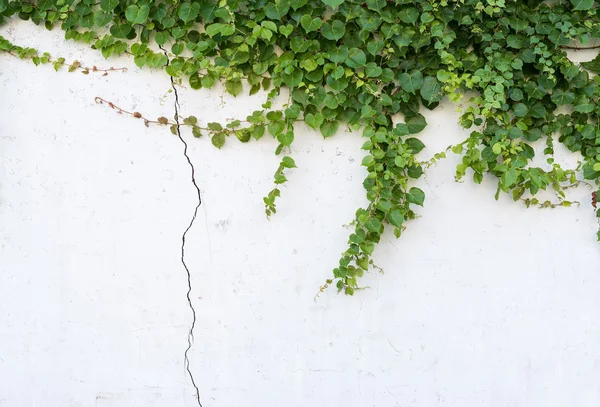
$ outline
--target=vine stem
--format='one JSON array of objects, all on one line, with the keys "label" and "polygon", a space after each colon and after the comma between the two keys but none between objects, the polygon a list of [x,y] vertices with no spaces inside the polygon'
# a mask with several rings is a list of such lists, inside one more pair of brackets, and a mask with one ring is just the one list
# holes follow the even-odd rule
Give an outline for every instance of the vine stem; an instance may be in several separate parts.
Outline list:
[{"label": "vine stem", "polygon": [[[71,63],[61,62],[53,59],[49,57],[46,63],[60,63],[61,67],[62,66],[68,67],[69,71],[73,71],[77,69],[80,69],[82,73],[87,75],[91,72],[103,73],[102,77],[103,76],[107,76],[109,72],[119,72],[124,73],[128,71],[128,67],[122,67],[116,68],[112,67],[106,68],[99,68],[95,65],[91,67],[82,66],[80,62],[76,60]],[[5,53],[14,57],[24,60],[26,59],[33,60],[33,58],[43,58],[38,55],[30,56],[24,55],[20,55],[12,51],[4,50]]]}]

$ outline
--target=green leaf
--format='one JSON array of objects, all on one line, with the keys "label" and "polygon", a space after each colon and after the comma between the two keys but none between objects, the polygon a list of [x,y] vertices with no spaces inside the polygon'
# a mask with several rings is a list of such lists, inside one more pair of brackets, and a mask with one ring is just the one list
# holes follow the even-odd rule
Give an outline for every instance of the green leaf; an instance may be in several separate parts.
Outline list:
[{"label": "green leaf", "polygon": [[111,26],[110,30],[111,36],[112,34],[115,38],[126,39],[127,39],[132,30],[132,27],[128,24],[116,24],[112,26]]},{"label": "green leaf", "polygon": [[366,65],[365,72],[368,77],[372,77],[373,78],[379,77],[382,73],[383,72],[382,68],[378,66],[375,62],[371,62]]},{"label": "green leaf", "polygon": [[581,66],[586,69],[592,72],[597,74],[600,73],[600,54],[598,54],[593,60],[581,63]]},{"label": "green leaf", "polygon": [[327,39],[336,41],[343,37],[345,33],[345,24],[339,20],[335,20],[331,22],[325,22],[322,27],[321,30],[322,35]]},{"label": "green leaf", "polygon": [[322,0],[323,3],[333,9],[335,9],[341,5],[344,1],[345,0]]},{"label": "green leaf", "polygon": [[135,24],[141,24],[145,23],[148,18],[150,10],[150,6],[148,5],[136,6],[138,5],[130,5],[126,10],[125,14],[126,18],[130,23]]},{"label": "green leaf", "polygon": [[440,82],[434,77],[430,76],[424,78],[422,86],[420,89],[420,93],[423,99],[430,103],[432,103],[440,101],[442,97],[442,90]]},{"label": "green leaf", "polygon": [[373,165],[375,164],[375,160],[373,156],[369,155],[366,155],[362,160],[361,165],[364,166],[368,167]]},{"label": "green leaf", "polygon": [[304,14],[301,19],[300,22],[306,33],[311,33],[309,32],[315,31],[321,28],[322,22],[322,20],[318,17],[317,17],[313,19],[310,15]]},{"label": "green leaf", "polygon": [[234,97],[238,95],[242,92],[243,88],[241,81],[237,80],[228,80],[225,85],[227,92],[234,96]]},{"label": "green leaf", "polygon": [[281,133],[277,136],[277,140],[283,145],[289,148],[294,140],[294,135],[292,131],[286,131],[288,132]]},{"label": "green leaf", "polygon": [[422,87],[424,81],[422,73],[419,71],[414,71],[410,73],[405,72],[399,75],[399,84],[405,91],[410,93],[414,93]]},{"label": "green leaf", "polygon": [[594,0],[570,0],[572,5],[574,6],[573,10],[590,10],[594,4]]},{"label": "green leaf", "polygon": [[374,216],[372,216],[368,218],[364,224],[367,229],[368,230],[375,233],[380,233],[380,231],[382,227],[381,221],[377,218]]},{"label": "green leaf", "polygon": [[409,191],[407,195],[407,199],[409,203],[412,203],[421,206],[423,206],[425,196],[424,192],[420,189],[415,187],[412,187]]},{"label": "green leaf", "polygon": [[109,13],[101,10],[97,10],[94,14],[94,24],[98,27],[102,27],[109,23],[112,19],[112,15]]},{"label": "green leaf", "polygon": [[410,138],[406,140],[407,147],[411,150],[413,154],[417,154],[425,148],[425,145],[419,139],[415,138]]},{"label": "green leaf", "polygon": [[333,62],[338,64],[343,62],[347,59],[349,50],[346,46],[340,46],[342,47],[337,47],[332,50],[331,51],[328,55],[328,58]]},{"label": "green leaf", "polygon": [[305,121],[307,125],[316,130],[318,128],[319,128],[324,121],[324,116],[320,113],[318,113],[314,114],[310,113],[305,115]]},{"label": "green leaf", "polygon": [[419,115],[411,117],[411,118],[406,121],[406,123],[408,130],[409,134],[415,134],[420,132],[425,128],[427,124],[425,119],[423,115]]},{"label": "green leaf", "polygon": [[508,188],[513,185],[517,181],[519,174],[518,170],[516,168],[512,167],[504,173],[501,178],[501,181],[504,188]]},{"label": "green leaf", "polygon": [[600,172],[600,163],[595,163],[593,166],[593,170],[599,172]]},{"label": "green leaf", "polygon": [[189,76],[189,84],[191,88],[196,90],[201,88],[202,87],[201,80],[197,72]]},{"label": "green leaf", "polygon": [[301,110],[300,105],[296,104],[293,104],[284,111],[286,118],[292,119],[296,119],[299,117]]},{"label": "green leaf", "polygon": [[551,96],[551,100],[558,106],[569,104],[573,102],[575,98],[575,95],[570,91],[564,91],[561,89],[558,89],[554,90]]},{"label": "green leaf", "polygon": [[213,131],[221,131],[223,128],[220,123],[216,122],[209,122],[207,125],[208,128]]},{"label": "green leaf", "polygon": [[285,36],[287,38],[293,31],[293,26],[289,24],[285,25],[280,25],[279,28],[279,32]]},{"label": "green leaf", "polygon": [[394,160],[394,164],[398,167],[400,168],[404,168],[406,165],[406,161],[403,157],[399,156],[396,156]]},{"label": "green leaf", "polygon": [[401,211],[402,210],[395,208],[397,209],[392,209],[391,211],[386,214],[387,221],[392,225],[396,227],[401,227],[405,220],[405,219]]},{"label": "green leaf", "polygon": [[193,126],[192,129],[192,133],[194,137],[199,138],[202,136],[201,129],[197,126]]},{"label": "green leaf", "polygon": [[366,63],[366,56],[364,52],[360,49],[356,48],[352,48],[348,50],[348,55],[345,62],[348,67],[355,68],[363,67]]},{"label": "green leaf", "polygon": [[285,168],[295,168],[297,167],[294,160],[290,157],[288,156],[284,156],[281,162],[281,165]]},{"label": "green leaf", "polygon": [[320,126],[320,130],[324,138],[327,138],[333,136],[337,132],[339,125],[337,121],[324,121]]},{"label": "green leaf", "polygon": [[187,22],[195,20],[198,16],[200,11],[200,3],[195,2],[191,3],[186,2],[181,4],[178,10],[178,16],[182,21]]},{"label": "green leaf", "polygon": [[101,9],[107,12],[111,12],[119,3],[119,0],[101,0],[100,5]]},{"label": "green leaf", "polygon": [[525,104],[521,103],[517,103],[517,104],[513,106],[513,112],[515,115],[515,116],[520,118],[526,116],[529,110],[527,106]]},{"label": "green leaf", "polygon": [[219,132],[212,136],[211,141],[212,144],[216,147],[220,149],[225,143],[225,134],[221,132]]},{"label": "green leaf", "polygon": [[264,10],[266,15],[271,19],[275,20],[279,20],[288,13],[289,9],[289,2],[286,0],[280,0],[273,3],[269,3],[265,6]]}]

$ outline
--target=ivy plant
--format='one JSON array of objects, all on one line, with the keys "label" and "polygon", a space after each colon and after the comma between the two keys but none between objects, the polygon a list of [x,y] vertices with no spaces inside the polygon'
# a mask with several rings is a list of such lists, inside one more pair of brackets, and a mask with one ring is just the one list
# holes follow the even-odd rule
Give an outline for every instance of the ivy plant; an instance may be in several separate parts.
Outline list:
[{"label": "ivy plant", "polygon": [[[275,214],[281,185],[287,181],[285,174],[296,166],[291,154],[295,122],[302,121],[325,137],[332,137],[344,127],[363,132],[365,157],[362,162],[367,174],[363,183],[369,203],[356,211],[347,248],[323,288],[331,285],[351,296],[359,286],[359,278],[374,265],[371,257],[387,226],[399,238],[426,200],[424,192],[413,184],[435,160],[445,157],[444,151],[429,162],[420,162],[416,155],[426,147],[418,135],[427,125],[423,109],[435,109],[444,98],[463,105],[459,123],[471,132],[463,142],[450,148],[463,158],[455,171],[457,180],[467,176],[480,184],[486,175],[497,180],[496,199],[503,192],[527,206],[554,207],[572,205],[564,191],[583,182],[591,188],[595,210],[600,164],[600,76],[600,56],[579,65],[567,58],[567,49],[595,48],[594,41],[600,37],[600,6],[593,0],[514,1],[510,0],[181,0],[12,0],[0,0],[0,26],[15,17],[64,30],[66,39],[87,43],[107,58],[128,53],[138,67],[164,69],[176,83],[188,84],[192,89],[210,88],[220,81],[232,96],[268,90],[267,101],[249,116],[224,123],[200,123],[196,117],[146,119],[140,112],[127,112],[107,100],[96,100],[149,124],[169,126],[176,135],[180,126],[190,126],[195,137],[210,137],[213,146],[220,148],[233,136],[243,143],[270,135],[280,143],[275,153],[283,156],[274,176],[275,188],[263,199],[267,216]],[[96,70],[28,48],[20,47],[0,36],[0,51],[39,63],[52,63],[57,70],[64,66],[87,73]],[[563,168],[553,159],[556,142],[583,157],[578,168]],[[546,167],[533,166],[534,142],[545,143]],[[283,88],[289,88],[290,99],[281,111],[271,107]],[[555,200],[542,200],[536,197],[540,189],[553,192]]]}]

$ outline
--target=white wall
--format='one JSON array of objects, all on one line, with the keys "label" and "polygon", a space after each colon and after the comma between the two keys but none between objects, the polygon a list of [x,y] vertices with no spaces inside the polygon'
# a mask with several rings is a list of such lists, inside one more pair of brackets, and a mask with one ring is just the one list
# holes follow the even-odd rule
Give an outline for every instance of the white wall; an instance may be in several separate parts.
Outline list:
[{"label": "white wall", "polygon": [[[349,231],[341,225],[351,221],[356,208],[364,204],[361,136],[347,133],[327,140],[304,128],[297,135],[292,152],[299,168],[292,171],[273,220],[266,221],[261,198],[272,188],[271,179],[279,160],[272,152],[277,143],[266,139],[244,145],[232,139],[218,152],[207,138],[197,140],[185,132],[204,201],[186,246],[197,319],[190,362],[204,407],[247,406],[315,406],[598,407],[600,401],[600,245],[595,242],[596,222],[590,206],[590,192],[584,187],[571,192],[581,208],[547,210],[527,209],[506,197],[494,202],[494,181],[454,183],[455,156],[432,168],[419,183],[427,194],[426,205],[399,241],[387,233],[374,255],[385,274],[371,273],[361,281],[371,287],[350,298],[327,290],[315,304],[312,299],[343,251]],[[196,199],[181,142],[164,128],[149,127],[93,103],[97,95],[152,117],[173,115],[173,96],[167,74],[137,69],[128,59],[107,61],[86,46],[64,42],[60,32],[46,32],[25,22],[2,28],[2,34],[18,43],[101,66],[126,64],[131,70],[106,76],[60,73],[0,54],[0,407],[172,407],[196,405],[183,359],[192,314],[186,299],[187,277],[180,260],[181,236],[191,218]],[[247,114],[258,107],[262,98],[233,98],[221,93],[180,89],[181,114],[195,114],[203,123]],[[448,104],[428,117],[430,125],[423,134],[426,157],[467,136],[456,124],[455,108]]]}]

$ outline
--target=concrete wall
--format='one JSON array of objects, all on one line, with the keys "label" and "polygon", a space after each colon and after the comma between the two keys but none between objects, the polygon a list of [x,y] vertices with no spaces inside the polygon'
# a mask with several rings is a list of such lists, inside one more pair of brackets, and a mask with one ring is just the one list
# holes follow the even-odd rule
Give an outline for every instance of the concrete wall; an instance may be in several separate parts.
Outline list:
[{"label": "concrete wall", "polygon": [[[249,406],[315,406],[598,407],[600,400],[600,248],[595,241],[596,223],[585,187],[572,191],[572,197],[583,202],[580,208],[548,210],[527,209],[506,197],[494,202],[494,181],[454,183],[455,156],[440,163],[418,182],[427,195],[425,206],[400,241],[386,233],[374,256],[386,274],[371,273],[361,281],[370,287],[349,298],[328,290],[315,303],[312,299],[344,249],[349,231],[342,226],[352,220],[355,209],[364,203],[361,135],[342,132],[328,141],[306,128],[299,128],[292,152],[299,168],[291,171],[273,220],[266,221],[261,198],[271,189],[272,175],[278,164],[273,139],[244,144],[231,139],[221,151],[185,132],[203,201],[185,247],[192,287],[191,298],[197,317],[189,363],[204,407]],[[97,66],[128,66],[130,71],[103,76],[58,72],[0,54],[0,407],[173,407],[198,405],[183,361],[192,315],[187,299],[187,275],[181,261],[181,238],[193,215],[196,197],[182,143],[164,128],[149,127],[93,103],[96,95],[153,117],[173,115],[173,95],[167,74],[139,70],[127,59],[105,61],[87,46],[64,42],[60,32],[47,32],[24,22],[3,27],[1,33],[14,41]],[[182,115],[195,114],[202,123],[244,116],[259,106],[262,97],[230,97],[218,89],[211,92],[179,89]],[[467,136],[457,125],[455,107],[448,105],[427,115],[430,125],[421,137],[429,147],[422,153],[424,159]]]}]

